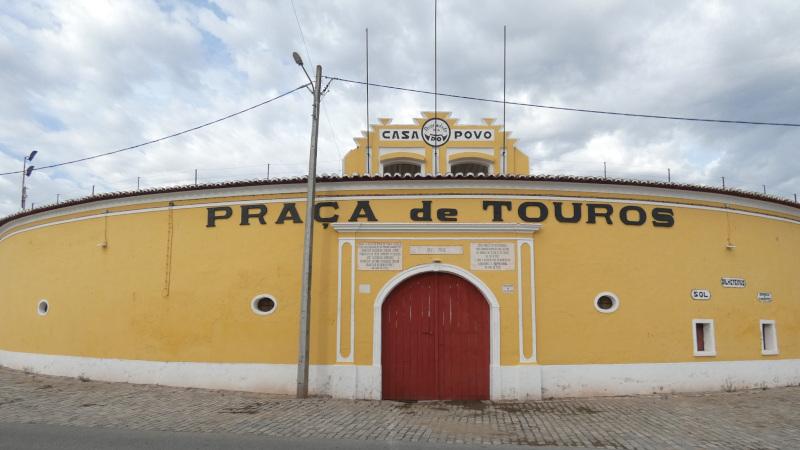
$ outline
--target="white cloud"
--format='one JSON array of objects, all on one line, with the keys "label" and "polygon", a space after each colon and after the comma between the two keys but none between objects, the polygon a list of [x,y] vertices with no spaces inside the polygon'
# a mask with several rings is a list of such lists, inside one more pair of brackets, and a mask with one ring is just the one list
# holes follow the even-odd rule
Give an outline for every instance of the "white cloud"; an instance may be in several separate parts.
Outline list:
[{"label": "white cloud", "polygon": [[[8,2],[0,11],[0,172],[19,170],[21,156],[38,148],[37,165],[49,164],[128,146],[205,122],[264,100],[305,81],[289,55],[296,50],[311,64],[322,64],[326,73],[359,80],[364,78],[364,29],[370,27],[370,80],[422,89],[433,89],[433,4],[427,0],[319,2],[294,0],[309,51],[301,39],[290,1],[219,1],[214,3],[140,0],[88,1]],[[796,77],[800,70],[800,28],[795,26],[800,7],[796,2],[740,3],[696,1],[663,3],[599,2],[492,2],[441,0],[439,15],[439,91],[500,99],[502,92],[502,26],[508,25],[508,99],[526,102],[646,113],[792,122],[800,122]],[[668,166],[677,181],[716,184],[723,175],[732,185],[790,195],[800,189],[797,129],[692,123],[583,114],[508,106],[508,128],[531,156],[534,173],[602,174],[602,161],[607,161],[610,176],[665,179]],[[196,167],[202,181],[265,176],[267,163],[273,176],[301,175],[306,169],[311,97],[304,91],[198,132],[133,151],[34,174],[30,181],[31,200],[39,204],[88,194],[94,184],[99,191],[135,188],[137,176],[145,187],[191,181]],[[320,135],[320,172],[338,172],[341,158],[364,127],[364,88],[335,82],[325,100]],[[403,122],[434,106],[429,96],[373,88],[370,93],[372,121],[384,116]],[[502,116],[501,105],[439,97],[439,108],[465,120]],[[18,208],[19,175],[0,177],[0,216]]]}]

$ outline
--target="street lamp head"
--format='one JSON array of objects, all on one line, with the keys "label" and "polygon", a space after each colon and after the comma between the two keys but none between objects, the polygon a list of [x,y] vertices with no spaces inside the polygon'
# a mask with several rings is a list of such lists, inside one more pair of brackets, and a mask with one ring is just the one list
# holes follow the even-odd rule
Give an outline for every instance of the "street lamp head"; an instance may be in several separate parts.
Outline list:
[{"label": "street lamp head", "polygon": [[38,152],[37,150],[33,150],[27,158],[28,161],[32,161],[37,154]]},{"label": "street lamp head", "polygon": [[293,55],[292,53],[293,58],[296,63],[297,64],[302,67],[303,66],[303,62],[301,57],[297,52],[293,52]]},{"label": "street lamp head", "polygon": [[33,169],[34,171],[34,166],[29,166],[26,170],[26,171],[25,175],[29,177],[32,173]]}]

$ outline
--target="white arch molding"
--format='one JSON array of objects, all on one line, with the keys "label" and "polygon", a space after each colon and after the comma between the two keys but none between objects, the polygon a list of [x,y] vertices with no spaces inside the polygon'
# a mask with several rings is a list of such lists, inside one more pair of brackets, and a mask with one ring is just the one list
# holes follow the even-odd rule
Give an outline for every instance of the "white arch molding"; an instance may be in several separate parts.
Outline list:
[{"label": "white arch molding", "polygon": [[439,263],[431,263],[413,267],[397,274],[384,285],[378,293],[375,299],[373,315],[373,373],[377,378],[374,385],[377,390],[378,398],[382,398],[382,367],[381,363],[382,349],[382,305],[397,286],[408,279],[420,274],[436,272],[453,274],[462,278],[469,282],[479,290],[489,305],[490,313],[490,398],[494,400],[499,389],[500,351],[500,329],[499,302],[489,287],[479,278],[467,270],[454,265]]}]

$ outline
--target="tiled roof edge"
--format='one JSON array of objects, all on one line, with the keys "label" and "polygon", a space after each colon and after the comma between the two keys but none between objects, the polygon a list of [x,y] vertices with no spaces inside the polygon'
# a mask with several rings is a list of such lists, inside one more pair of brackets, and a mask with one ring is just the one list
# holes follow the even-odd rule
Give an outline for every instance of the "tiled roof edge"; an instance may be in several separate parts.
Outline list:
[{"label": "tiled roof edge", "polygon": [[[763,201],[800,209],[800,204],[781,197],[736,189],[680,183],[613,178],[555,175],[486,175],[482,174],[406,175],[393,174],[371,175],[354,174],[345,176],[333,175],[317,175],[317,182],[346,182],[400,180],[503,180],[561,182],[649,187],[720,194]],[[255,186],[302,184],[307,182],[307,176],[299,177],[244,180],[227,182],[185,185],[97,194],[69,200],[55,204],[49,204],[29,210],[20,211],[0,219],[0,226],[20,218],[47,211],[104,200],[176,192],[185,192],[214,189]]]}]

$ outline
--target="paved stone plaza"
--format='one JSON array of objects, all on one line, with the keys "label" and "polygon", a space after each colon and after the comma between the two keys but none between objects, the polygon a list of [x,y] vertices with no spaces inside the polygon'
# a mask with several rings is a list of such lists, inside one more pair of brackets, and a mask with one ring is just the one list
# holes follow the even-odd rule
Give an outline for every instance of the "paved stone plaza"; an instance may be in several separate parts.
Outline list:
[{"label": "paved stone plaza", "polygon": [[308,437],[319,438],[442,443],[502,444],[643,449],[648,448],[800,448],[800,387],[719,393],[576,399],[510,403],[498,402],[433,402],[403,403],[387,401],[356,401],[318,398],[301,401],[289,397],[249,393],[110,383],[35,375],[0,368],[0,423],[33,423],[160,431],[243,433],[296,438]]}]

